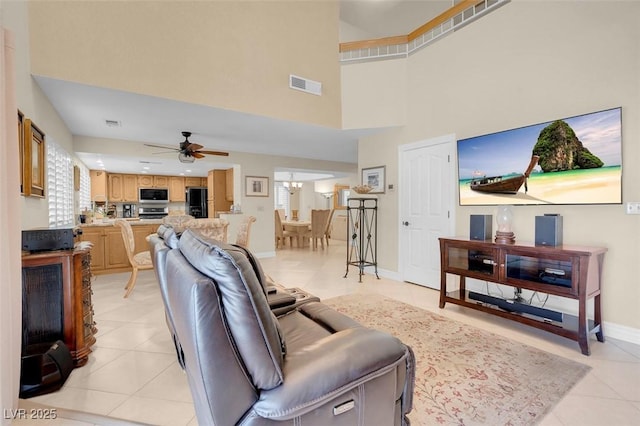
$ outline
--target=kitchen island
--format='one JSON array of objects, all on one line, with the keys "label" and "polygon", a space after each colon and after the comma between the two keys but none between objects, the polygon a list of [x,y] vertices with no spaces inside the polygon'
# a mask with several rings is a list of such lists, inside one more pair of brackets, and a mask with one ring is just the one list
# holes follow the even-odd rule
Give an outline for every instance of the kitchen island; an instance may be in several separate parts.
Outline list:
[{"label": "kitchen island", "polygon": [[[114,225],[115,219],[103,219],[89,224],[83,224],[79,225],[79,229],[82,233],[78,236],[80,241],[87,241],[92,244],[91,253],[91,270],[93,274],[97,275],[130,271],[131,269],[122,237],[120,228]],[[134,235],[135,249],[135,253],[149,250],[146,238],[149,235],[157,231],[158,226],[162,223],[162,219],[142,219],[132,218],[127,219],[131,224]]]}]

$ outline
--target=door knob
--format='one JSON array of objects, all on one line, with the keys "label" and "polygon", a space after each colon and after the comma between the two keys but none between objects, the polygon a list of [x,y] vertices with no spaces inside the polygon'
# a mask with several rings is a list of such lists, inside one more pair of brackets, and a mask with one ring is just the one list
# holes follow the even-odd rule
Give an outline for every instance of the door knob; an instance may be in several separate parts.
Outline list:
[{"label": "door knob", "polygon": [[405,226],[408,226],[409,224],[409,222],[408,221],[404,221],[401,223]]}]

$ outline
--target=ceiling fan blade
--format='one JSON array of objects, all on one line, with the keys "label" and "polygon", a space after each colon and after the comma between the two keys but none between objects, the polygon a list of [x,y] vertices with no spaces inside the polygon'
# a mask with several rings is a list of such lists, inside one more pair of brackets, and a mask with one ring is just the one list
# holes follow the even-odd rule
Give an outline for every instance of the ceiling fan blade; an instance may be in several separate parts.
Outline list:
[{"label": "ceiling fan blade", "polygon": [[159,154],[166,154],[170,153],[172,154],[176,152],[177,151],[179,150],[166,150],[168,151],[155,152],[151,153],[154,155]]},{"label": "ceiling fan blade", "polygon": [[178,149],[167,145],[146,144],[145,144],[144,145],[146,146],[158,148],[161,148],[171,150],[178,151]]},{"label": "ceiling fan blade", "polygon": [[205,156],[199,152],[198,151],[194,151],[189,154],[195,158],[204,158]]},{"label": "ceiling fan blade", "polygon": [[193,143],[189,143],[188,148],[191,151],[195,151],[199,150],[204,147],[203,146],[198,144]]},{"label": "ceiling fan blade", "polygon": [[204,154],[214,155],[223,156],[229,156],[229,153],[227,152],[216,151],[204,150],[200,150],[196,152],[198,152]]}]

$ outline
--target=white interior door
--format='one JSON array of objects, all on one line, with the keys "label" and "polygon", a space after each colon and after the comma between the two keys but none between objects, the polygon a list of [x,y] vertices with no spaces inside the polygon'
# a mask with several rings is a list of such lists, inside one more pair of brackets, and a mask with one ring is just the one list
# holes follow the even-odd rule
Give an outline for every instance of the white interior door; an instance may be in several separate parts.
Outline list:
[{"label": "white interior door", "polygon": [[399,154],[400,186],[400,222],[400,271],[403,280],[436,289],[440,289],[440,270],[439,237],[452,236],[454,231],[455,184],[454,155],[455,135],[448,135],[443,137],[401,146]]}]

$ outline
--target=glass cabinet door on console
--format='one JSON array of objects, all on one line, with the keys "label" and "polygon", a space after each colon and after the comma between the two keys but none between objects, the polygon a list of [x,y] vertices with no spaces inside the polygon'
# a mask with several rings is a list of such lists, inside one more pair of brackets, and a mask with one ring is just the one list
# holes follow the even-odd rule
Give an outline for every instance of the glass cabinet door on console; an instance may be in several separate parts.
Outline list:
[{"label": "glass cabinet door on console", "polygon": [[454,245],[448,245],[446,249],[446,269],[453,272],[456,271],[463,273],[464,275],[482,280],[490,280],[498,278],[498,256],[496,251],[492,249],[462,247]]},{"label": "glass cabinet door on console", "polygon": [[505,256],[505,283],[514,286],[527,288],[533,290],[543,291],[549,294],[578,296],[576,281],[573,277],[578,275],[579,262],[575,259],[569,256],[560,256],[556,254],[553,258],[542,256],[536,256],[513,253],[507,253]]}]

